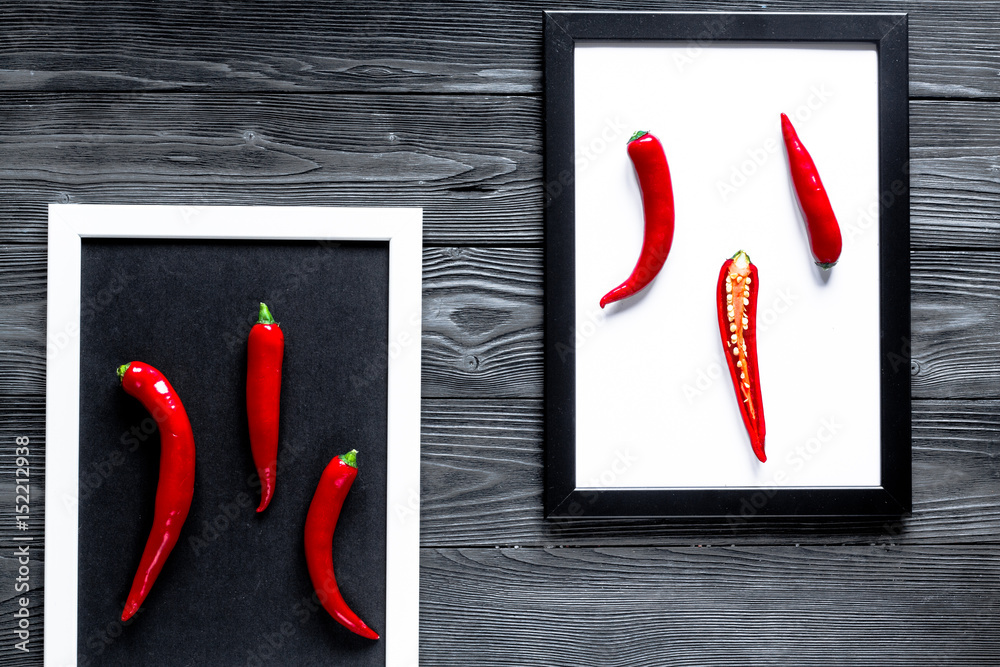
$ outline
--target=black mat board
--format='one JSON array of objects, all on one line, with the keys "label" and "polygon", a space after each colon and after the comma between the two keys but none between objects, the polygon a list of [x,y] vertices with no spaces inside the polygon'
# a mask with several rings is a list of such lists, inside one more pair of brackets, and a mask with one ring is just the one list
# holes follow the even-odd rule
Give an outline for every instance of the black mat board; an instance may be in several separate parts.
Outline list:
[{"label": "black mat board", "polygon": [[[86,239],[82,243],[78,654],[80,665],[384,665],[385,610],[388,244],[188,240]],[[145,361],[163,372],[177,391],[191,419],[197,451],[194,501],[180,538],[140,612],[124,625],[119,618],[151,526],[159,463],[159,436],[142,404],[122,391],[114,369],[132,360]],[[249,445],[245,402],[246,340],[261,300],[266,302],[285,333],[277,484],[274,498],[265,513],[255,514],[260,497]],[[348,604],[384,638],[374,642],[352,635],[316,604],[303,553],[303,530],[307,509],[322,471],[333,456],[358,448],[359,474],[343,508],[333,544],[337,581]]]}]

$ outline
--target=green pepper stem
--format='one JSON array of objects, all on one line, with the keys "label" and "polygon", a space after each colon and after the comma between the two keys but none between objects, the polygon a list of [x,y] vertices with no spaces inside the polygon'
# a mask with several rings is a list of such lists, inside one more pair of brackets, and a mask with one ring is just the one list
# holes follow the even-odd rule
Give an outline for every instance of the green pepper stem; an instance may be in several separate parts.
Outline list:
[{"label": "green pepper stem", "polygon": [[747,254],[741,250],[738,250],[735,255],[734,255],[728,259],[738,259],[740,255],[743,255],[746,259],[747,264],[750,264],[750,255]]},{"label": "green pepper stem", "polygon": [[260,304],[258,324],[274,324],[275,322],[273,317],[265,303],[261,302]]},{"label": "green pepper stem", "polygon": [[122,365],[117,368],[117,375],[120,382],[123,381],[124,376],[126,372],[130,366],[130,363]]},{"label": "green pepper stem", "polygon": [[357,468],[357,463],[356,458],[359,451],[353,449],[348,452],[337,457],[343,462],[348,465],[352,467]]},{"label": "green pepper stem", "polygon": [[641,131],[636,131],[630,138],[628,142],[629,143],[649,133],[648,132],[648,131],[639,130]]}]

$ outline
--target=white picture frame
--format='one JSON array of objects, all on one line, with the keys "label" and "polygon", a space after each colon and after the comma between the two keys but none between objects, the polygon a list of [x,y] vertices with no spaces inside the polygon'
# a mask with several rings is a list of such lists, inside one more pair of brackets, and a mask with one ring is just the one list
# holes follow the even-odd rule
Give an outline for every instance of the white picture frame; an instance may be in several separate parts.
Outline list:
[{"label": "white picture frame", "polygon": [[420,208],[389,208],[65,205],[49,205],[46,404],[45,567],[45,626],[44,665],[52,667],[77,664],[78,537],[81,272],[82,240],[86,238],[365,241],[389,242],[387,495],[386,504],[386,625],[383,636],[388,667],[408,667],[418,664],[419,612],[419,546],[422,212]]}]

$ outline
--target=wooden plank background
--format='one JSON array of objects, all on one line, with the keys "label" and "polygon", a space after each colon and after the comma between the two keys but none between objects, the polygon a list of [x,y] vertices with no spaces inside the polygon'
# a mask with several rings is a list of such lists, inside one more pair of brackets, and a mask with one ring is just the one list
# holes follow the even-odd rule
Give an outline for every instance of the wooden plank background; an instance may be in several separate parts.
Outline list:
[{"label": "wooden plank background", "polygon": [[[420,205],[425,212],[422,464],[421,659],[425,665],[981,665],[1000,661],[1000,309],[1000,1],[954,1],[598,2],[285,2],[0,2],[0,665],[41,665],[41,588],[33,588],[31,654],[14,651],[13,440],[31,437],[35,471],[43,468],[47,203],[108,203],[326,205]],[[912,271],[913,514],[898,522],[763,522],[643,521],[546,523],[542,519],[542,298],[541,12],[545,9],[698,10],[757,11],[905,11],[910,13]],[[30,535],[40,542],[43,497],[35,486]],[[41,582],[41,561],[34,561],[33,583]]]}]

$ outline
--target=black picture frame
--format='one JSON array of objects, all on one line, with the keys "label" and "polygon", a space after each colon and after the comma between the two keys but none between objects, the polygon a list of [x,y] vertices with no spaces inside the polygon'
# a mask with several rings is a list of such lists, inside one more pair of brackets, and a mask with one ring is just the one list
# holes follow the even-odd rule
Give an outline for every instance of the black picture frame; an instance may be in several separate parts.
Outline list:
[{"label": "black picture frame", "polygon": [[[768,516],[773,517],[898,516],[911,510],[910,300],[908,138],[908,36],[906,14],[648,13],[549,12],[544,15],[545,165],[545,489],[544,508],[546,519],[587,518]],[[575,352],[573,327],[575,322],[574,48],[581,40],[615,42],[670,41],[694,43],[715,42],[846,42],[874,44],[878,58],[879,193],[893,193],[891,202],[884,196],[879,202],[881,486],[875,487],[678,488],[590,489],[576,486]]]}]

